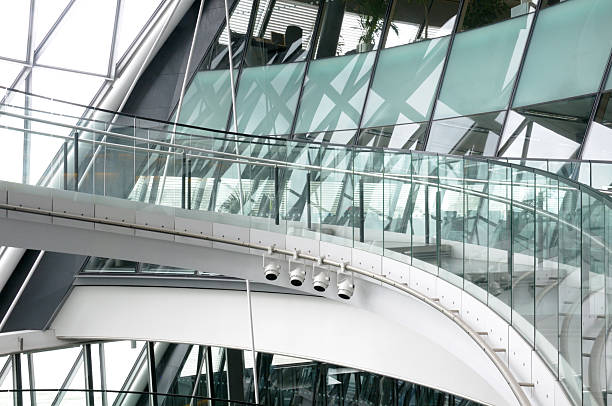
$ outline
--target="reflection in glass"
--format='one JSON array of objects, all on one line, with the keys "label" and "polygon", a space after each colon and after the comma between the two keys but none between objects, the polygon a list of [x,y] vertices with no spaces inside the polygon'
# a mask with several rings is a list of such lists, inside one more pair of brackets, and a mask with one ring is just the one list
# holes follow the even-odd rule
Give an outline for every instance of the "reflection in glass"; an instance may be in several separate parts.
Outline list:
[{"label": "reflection in glass", "polygon": [[535,228],[535,175],[531,170],[512,168],[512,221],[511,225],[512,241],[512,262],[511,266],[512,272],[512,324],[532,345],[534,342],[534,296],[535,274],[534,250]]},{"label": "reflection in glass", "polygon": [[612,96],[612,92],[602,94],[595,116],[586,140],[582,155],[582,159],[589,160],[608,160],[612,159],[612,105],[611,100]]},{"label": "reflection in glass", "polygon": [[509,114],[498,152],[498,155],[508,157],[541,158],[559,158],[564,159],[575,158],[582,143],[594,100],[594,95],[581,98],[547,103],[511,110]]},{"label": "reflection in glass", "polygon": [[455,38],[439,99],[436,106],[435,118],[446,118],[499,110],[507,108],[533,16],[529,15],[507,21],[468,32],[458,34]]},{"label": "reflection in glass", "polygon": [[488,300],[488,305],[507,321],[511,319],[510,311],[511,307],[512,283],[511,273],[512,255],[511,244],[512,240],[511,229],[511,198],[512,194],[511,181],[511,169],[502,165],[489,165],[489,180],[488,187],[489,195],[493,197],[488,201]]},{"label": "reflection in glass", "polygon": [[456,17],[459,1],[455,0],[397,0],[393,6],[390,19],[391,23],[388,29],[384,46],[386,48],[407,44],[420,40],[440,37],[450,34]]},{"label": "reflection in glass", "polygon": [[386,148],[410,150],[422,150],[423,146],[424,138],[427,127],[427,123],[413,123],[413,124],[368,128],[360,130],[359,136],[357,140],[357,145],[382,148]]},{"label": "reflection in glass", "polygon": [[182,123],[220,130],[225,130],[231,105],[231,93],[230,74],[228,69],[223,70],[210,70],[197,72],[191,83],[185,93],[179,121]]},{"label": "reflection in glass", "polygon": [[430,117],[435,92],[437,87],[448,45],[448,37],[395,48],[383,50],[380,54],[374,79],[369,94],[362,125],[366,127],[398,124],[425,121]]},{"label": "reflection in glass", "polygon": [[535,319],[536,331],[535,344],[537,349],[555,373],[558,373],[558,339],[559,267],[558,263],[559,253],[558,237],[559,233],[558,209],[559,203],[558,180],[546,176],[536,174],[536,184],[535,243],[536,265],[535,272]]},{"label": "reflection in glass", "polygon": [[459,155],[478,155],[493,156],[501,133],[505,112],[496,112],[472,116],[455,118],[446,120],[434,121],[432,125],[427,146],[428,151]]},{"label": "reflection in glass", "polygon": [[252,36],[245,60],[247,66],[267,65],[299,61],[304,60],[308,52],[319,7],[319,1],[314,2],[302,0],[264,0],[259,2],[259,7]]},{"label": "reflection in glass", "polygon": [[604,202],[589,191],[582,191],[582,229],[583,233],[582,244],[581,278],[582,284],[582,334],[583,352],[589,353],[588,357],[582,357],[584,404],[593,405],[600,405],[605,404],[602,394],[606,392],[606,386],[601,378],[605,373],[605,349],[603,344],[608,333],[605,329],[605,280],[606,270],[605,219]]},{"label": "reflection in glass", "polygon": [[317,40],[316,59],[340,55],[346,55],[371,51],[377,48],[381,36],[388,4],[388,0],[331,0],[325,1]]},{"label": "reflection in glass", "polygon": [[370,72],[374,59],[374,52],[313,61],[310,65],[307,75],[300,106],[295,132],[301,133],[334,130],[353,129],[358,127],[365,96],[370,77]]},{"label": "reflection in glass", "polygon": [[608,0],[573,0],[543,10],[539,15],[527,55],[514,102],[514,106],[522,106],[581,95],[596,91],[601,82],[604,69],[610,53],[610,43],[608,39],[612,37],[612,2]]},{"label": "reflection in glass", "polygon": [[259,135],[282,135],[290,132],[296,108],[298,95],[304,71],[304,63],[294,63],[285,65],[245,68],[241,74],[236,102],[236,106],[238,126],[238,132]]},{"label": "reflection in glass", "polygon": [[537,4],[537,0],[533,1],[513,0],[472,0],[464,3],[464,8],[462,14],[461,25],[458,30],[461,31],[480,27],[523,15],[534,11]]},{"label": "reflection in glass", "polygon": [[465,210],[465,219],[463,240],[465,245],[464,252],[464,289],[483,303],[487,303],[487,297],[488,271],[487,267],[488,255],[488,223],[489,201],[488,197],[489,187],[488,183],[489,165],[488,161],[464,160],[464,166]]},{"label": "reflection in glass", "polygon": [[[234,68],[239,67],[246,44],[246,37],[252,5],[252,0],[239,0],[231,13],[230,21],[232,52]],[[226,24],[224,24],[217,41],[212,44],[203,60],[199,70],[221,69],[225,69],[229,68],[228,48],[227,50],[228,38]]]},{"label": "reflection in glass", "polygon": [[330,131],[316,132],[297,134],[294,135],[295,139],[312,142],[323,143],[337,144],[342,145],[346,145],[354,143],[354,138],[357,130],[345,130],[343,131]]}]

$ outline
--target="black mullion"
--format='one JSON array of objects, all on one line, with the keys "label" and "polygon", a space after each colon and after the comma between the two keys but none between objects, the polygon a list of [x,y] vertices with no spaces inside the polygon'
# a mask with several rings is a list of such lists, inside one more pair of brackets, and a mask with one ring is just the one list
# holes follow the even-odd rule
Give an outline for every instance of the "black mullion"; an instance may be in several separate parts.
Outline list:
[{"label": "black mullion", "polygon": [[455,37],[458,31],[461,14],[464,6],[465,0],[460,0],[454,25],[450,37],[448,46],[439,80],[434,96],[431,114],[427,123],[427,127],[424,136],[423,145],[423,149],[426,149],[430,134],[433,123],[433,119],[435,115],[436,109],[447,69]]},{"label": "black mullion", "polygon": [[520,63],[516,75],[515,81],[512,88],[505,116],[502,125],[501,131],[495,151],[494,156],[499,157],[498,151],[506,128],[505,128],[514,102],[522,74],[535,28],[540,11],[542,2],[541,1],[537,3],[535,11],[533,14],[533,18],[525,44]]},{"label": "black mullion", "polygon": [[323,0],[319,0],[319,8],[317,14],[310,41],[309,49],[306,58],[305,66],[303,74],[293,119],[287,139],[293,139],[295,134],[295,129],[303,95],[304,92],[305,82],[309,69],[310,64],[314,56],[314,51],[319,33],[320,25],[325,2]]},{"label": "black mullion", "polygon": [[[243,51],[241,56],[237,74],[234,78],[234,96],[233,101],[237,98],[240,79],[245,62],[245,58],[249,48],[256,18],[259,5],[259,0],[254,0],[252,5],[250,19],[249,17],[249,22],[245,36],[245,42]],[[234,112],[238,113],[235,105],[230,111],[228,115],[228,119],[226,125],[226,131],[230,130]],[[231,29],[228,29],[229,33],[228,40],[229,46],[232,47],[231,34]],[[238,127],[233,130],[238,133]],[[230,75],[233,75],[233,71],[230,70]],[[236,4],[241,0],[235,0]],[[228,20],[225,24],[229,24]],[[236,118],[236,125],[237,123],[237,116]],[[228,58],[230,57],[228,53]],[[233,51],[232,56],[233,58]]]},{"label": "black mullion", "polygon": [[589,132],[596,115],[602,97],[604,92],[608,77],[612,68],[612,51],[609,56],[597,94],[595,98],[591,113],[585,130],[585,134],[582,142],[578,150],[577,159],[581,159],[583,154],[584,148],[588,139]]},{"label": "black mullion", "polygon": [[386,35],[390,25],[390,19],[391,11],[396,2],[401,0],[389,0],[389,1],[385,15],[385,19],[383,24],[382,33],[377,50],[375,52],[375,58],[372,65],[367,87],[360,115],[359,121],[357,127],[357,133],[355,137],[352,138],[352,143],[357,145],[359,132],[360,132],[370,91],[374,78],[381,51],[386,40]]}]

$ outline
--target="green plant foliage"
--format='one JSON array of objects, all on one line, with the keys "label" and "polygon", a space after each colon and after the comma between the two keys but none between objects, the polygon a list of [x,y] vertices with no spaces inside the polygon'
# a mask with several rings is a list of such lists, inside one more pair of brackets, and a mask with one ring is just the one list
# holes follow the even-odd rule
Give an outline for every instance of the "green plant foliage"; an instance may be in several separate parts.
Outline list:
[{"label": "green plant foliage", "polygon": [[506,19],[510,16],[510,7],[502,0],[471,0],[468,5],[463,21],[462,29],[465,30],[482,26]]}]

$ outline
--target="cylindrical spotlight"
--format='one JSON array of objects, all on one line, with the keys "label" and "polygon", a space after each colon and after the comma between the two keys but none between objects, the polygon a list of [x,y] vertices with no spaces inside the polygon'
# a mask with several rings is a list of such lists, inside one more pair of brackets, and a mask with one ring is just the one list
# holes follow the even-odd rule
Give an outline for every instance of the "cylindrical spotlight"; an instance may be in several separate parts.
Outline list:
[{"label": "cylindrical spotlight", "polygon": [[322,270],[314,275],[313,280],[313,287],[316,291],[320,292],[324,292],[328,287],[330,282],[330,278],[328,274],[325,270]]},{"label": "cylindrical spotlight", "polygon": [[351,298],[354,292],[355,286],[352,282],[350,278],[346,278],[338,283],[338,296],[343,299],[347,300]]},{"label": "cylindrical spotlight", "polygon": [[264,266],[265,278],[268,280],[273,281],[277,279],[280,273],[280,265],[271,262]]},{"label": "cylindrical spotlight", "polygon": [[306,273],[302,266],[297,266],[291,270],[289,274],[290,279],[290,283],[294,286],[298,287],[302,285],[305,279]]}]

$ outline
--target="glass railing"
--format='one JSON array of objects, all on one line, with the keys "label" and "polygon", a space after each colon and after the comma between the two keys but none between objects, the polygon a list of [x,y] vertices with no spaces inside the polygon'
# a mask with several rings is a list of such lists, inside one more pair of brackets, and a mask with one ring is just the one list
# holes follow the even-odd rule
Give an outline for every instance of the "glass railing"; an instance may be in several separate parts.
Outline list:
[{"label": "glass railing", "polygon": [[[145,140],[168,141],[180,140],[190,146],[190,140],[229,140],[258,140],[263,142],[279,139],[276,137],[246,134],[157,120],[96,108],[28,93],[18,90],[0,86],[0,111],[11,112],[28,116],[36,119],[47,120],[68,125],[81,125],[93,129],[125,134]],[[580,183],[612,195],[612,162],[609,161],[495,157],[490,159],[543,170]],[[35,163],[30,165],[29,172],[18,177],[28,179],[29,184],[43,184],[49,180],[51,163],[60,158],[57,152],[61,146],[61,137],[53,141],[36,133],[51,128],[43,123],[32,121],[26,124],[30,127],[28,144]],[[0,116],[0,128],[4,127],[5,132],[25,126],[18,117]],[[310,144],[345,147],[345,144],[324,143],[316,140],[318,133],[300,136]],[[54,136],[73,137],[75,133],[69,127],[60,128],[56,127],[53,131]],[[398,151],[392,148],[385,149],[377,147],[355,146],[364,150]],[[91,136],[85,132],[84,136]]]},{"label": "glass railing", "polygon": [[605,361],[612,356],[612,343],[608,343],[612,309],[611,277],[612,201],[602,193],[560,175],[529,165],[478,158],[311,143],[233,134],[223,137],[174,131],[167,127],[144,131],[135,125],[125,126],[81,119],[77,126],[63,124],[54,113],[34,116],[17,107],[4,105],[0,111],[0,122],[8,128],[5,139],[25,131],[42,138],[58,140],[59,147],[38,185],[113,197],[164,206],[169,213],[179,208],[190,211],[199,218],[326,241],[383,255],[430,272],[469,292],[503,317],[532,345],[558,377],[576,403],[602,402],[612,387],[612,370]]}]

